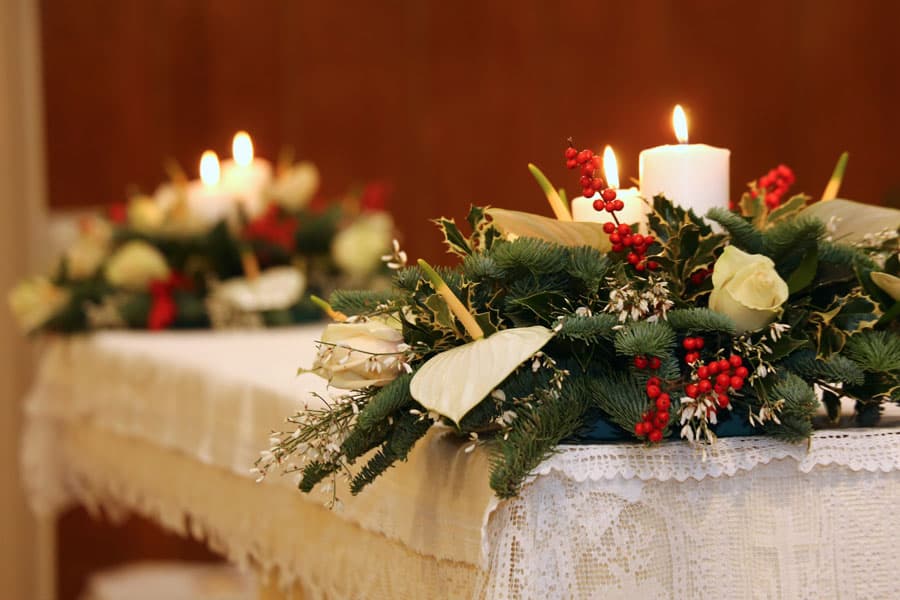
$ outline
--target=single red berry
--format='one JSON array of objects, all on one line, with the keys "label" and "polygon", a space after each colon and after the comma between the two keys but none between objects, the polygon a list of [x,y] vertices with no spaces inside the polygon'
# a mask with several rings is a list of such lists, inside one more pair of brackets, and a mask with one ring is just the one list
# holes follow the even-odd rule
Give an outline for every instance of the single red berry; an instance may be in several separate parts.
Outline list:
[{"label": "single red berry", "polygon": [[648,365],[648,362],[646,358],[642,356],[635,356],[634,359],[634,364],[635,368],[642,370],[646,369]]},{"label": "single red berry", "polygon": [[742,364],[742,359],[740,356],[732,354],[729,358],[728,360],[731,366],[732,367],[737,368],[741,366]]},{"label": "single red berry", "polygon": [[736,376],[730,378],[730,386],[736,390],[740,390],[744,385],[744,379]]},{"label": "single red berry", "polygon": [[610,201],[606,201],[608,202],[605,202],[605,210],[610,213],[615,212],[615,203]]},{"label": "single red berry", "polygon": [[649,365],[650,369],[656,370],[660,368],[661,364],[661,362],[660,358],[653,356],[649,358]]},{"label": "single red berry", "polygon": [[627,255],[626,259],[630,264],[635,265],[639,262],[640,259],[638,255],[633,252],[631,252]]},{"label": "single red berry", "polygon": [[601,194],[604,200],[608,201],[612,201],[616,199],[617,194],[615,189],[610,188],[606,188],[602,190]]},{"label": "single red berry", "polygon": [[662,432],[659,430],[654,430],[649,433],[648,439],[652,442],[657,443],[655,442],[660,442],[662,439]]},{"label": "single red berry", "polygon": [[655,399],[662,393],[659,387],[655,385],[648,385],[646,391],[648,398]]},{"label": "single red berry", "polygon": [[620,223],[618,227],[618,231],[620,235],[624,235],[631,234],[632,230],[630,225],[624,223]]},{"label": "single red berry", "polygon": [[653,376],[647,379],[647,385],[654,385],[659,386],[661,383],[660,377]]},{"label": "single red berry", "polygon": [[[612,221],[604,223],[603,228],[604,232],[608,234],[612,233],[616,230],[616,226]],[[596,201],[595,204],[596,206]]]},{"label": "single red berry", "polygon": [[594,195],[594,190],[590,187],[583,187],[582,190],[582,194],[584,197],[588,197],[588,198]]},{"label": "single red berry", "polygon": [[588,155],[589,150],[583,150],[579,152],[576,157],[577,164],[583,164],[591,159],[593,157]]},{"label": "single red berry", "polygon": [[633,237],[629,234],[622,237],[622,243],[626,246],[631,246],[633,243]]},{"label": "single red berry", "polygon": [[710,375],[716,375],[719,371],[719,366],[717,361],[713,361],[713,362],[709,364],[707,368]]},{"label": "single red berry", "polygon": [[600,199],[598,199],[593,201],[593,207],[595,211],[600,211],[604,210],[605,206],[605,203]]},{"label": "single red berry", "polygon": [[683,345],[684,349],[692,351],[696,349],[696,342],[694,338],[690,337],[686,337],[683,341]]},{"label": "single red berry", "polygon": [[579,181],[583,188],[587,188],[591,186],[592,180],[591,176],[586,175],[582,175]]},{"label": "single red berry", "polygon": [[723,386],[727,387],[730,384],[731,378],[728,374],[724,372],[720,372],[716,378],[716,385]]},{"label": "single red berry", "polygon": [[728,386],[726,385],[722,385],[716,384],[714,387],[714,391],[718,394],[726,393],[728,390]]},{"label": "single red berry", "polygon": [[594,191],[598,191],[603,188],[604,184],[604,181],[600,178],[593,178],[591,182],[591,186]]},{"label": "single red berry", "polygon": [[591,160],[592,165],[593,164],[594,169],[600,169],[602,166],[602,158],[599,156],[595,155]]},{"label": "single red berry", "polygon": [[624,250],[624,246],[620,244],[613,244],[612,247],[612,251],[615,252],[621,252]]},{"label": "single red berry", "polygon": [[578,155],[578,151],[573,147],[570,146],[565,149],[565,151],[564,155],[567,160],[575,159]]},{"label": "single red berry", "polygon": [[709,392],[712,388],[711,382],[707,379],[701,379],[698,384],[698,388],[701,393],[705,393]]},{"label": "single red berry", "polygon": [[637,245],[643,245],[645,242],[645,237],[642,235],[638,233],[633,235],[634,244]]},{"label": "single red berry", "polygon": [[638,272],[642,272],[645,271],[646,267],[646,263],[642,262],[638,263],[639,264],[634,265],[634,267]]},{"label": "single red berry", "polygon": [[668,412],[661,412],[656,415],[654,421],[656,426],[660,428],[664,428],[668,424],[669,416]]},{"label": "single red berry", "polygon": [[634,430],[636,435],[640,437],[641,436],[642,436],[646,433],[645,428],[645,424],[644,422],[640,422],[635,425]]},{"label": "single red berry", "polygon": [[581,170],[582,175],[591,178],[594,172],[593,164],[589,162],[582,165]]},{"label": "single red berry", "polygon": [[720,407],[724,408],[728,406],[730,402],[728,396],[724,394],[718,394],[717,398],[717,402]]},{"label": "single red berry", "polygon": [[698,394],[699,390],[698,385],[693,383],[685,385],[685,391],[686,395],[692,398],[696,398]]},{"label": "single red berry", "polygon": [[730,364],[727,359],[721,359],[717,361],[720,373],[721,372],[725,372],[729,370],[730,366]]},{"label": "single red berry", "polygon": [[662,411],[666,410],[670,407],[671,401],[669,394],[663,393],[656,398],[656,405],[657,409]]},{"label": "single red berry", "polygon": [[695,339],[696,347],[699,350],[703,349],[705,344],[705,339],[701,337],[697,337],[693,339]]},{"label": "single red berry", "polygon": [[576,160],[574,159],[570,159],[566,161],[566,166],[568,169],[572,169],[576,168],[578,164]]},{"label": "single red berry", "polygon": [[705,279],[705,273],[701,272],[694,272],[690,277],[691,282],[696,286],[701,285]]},{"label": "single red berry", "polygon": [[685,359],[687,363],[692,364],[699,360],[700,357],[698,352],[690,352],[688,354],[687,352]]},{"label": "single red berry", "polygon": [[615,201],[614,199],[614,204],[617,211],[623,210],[624,208],[624,203],[621,199],[616,199]]},{"label": "single red berry", "polygon": [[651,235],[648,235],[644,236],[644,243],[649,246],[650,245],[655,241],[655,238]]},{"label": "single red berry", "polygon": [[658,262],[654,261],[648,261],[648,268],[652,270],[657,270],[660,266]]},{"label": "single red berry", "polygon": [[708,379],[710,374],[709,369],[708,367],[704,365],[705,366],[700,366],[697,370],[697,375],[702,379]]},{"label": "single red berry", "polygon": [[749,374],[749,370],[745,367],[742,366],[735,369],[735,375],[742,378],[746,378]]}]

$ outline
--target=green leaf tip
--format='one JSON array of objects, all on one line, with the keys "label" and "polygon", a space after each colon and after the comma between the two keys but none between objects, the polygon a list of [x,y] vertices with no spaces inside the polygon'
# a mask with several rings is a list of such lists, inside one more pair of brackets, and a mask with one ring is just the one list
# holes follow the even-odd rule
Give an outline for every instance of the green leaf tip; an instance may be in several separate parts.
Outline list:
[{"label": "green leaf tip", "polygon": [[529,163],[528,169],[539,185],[544,193],[558,221],[572,221],[573,219],[568,207],[550,181],[536,165]]},{"label": "green leaf tip", "polygon": [[846,169],[849,158],[849,153],[845,151],[840,155],[830,179],[820,200],[824,201],[831,200],[837,197],[839,192]]}]

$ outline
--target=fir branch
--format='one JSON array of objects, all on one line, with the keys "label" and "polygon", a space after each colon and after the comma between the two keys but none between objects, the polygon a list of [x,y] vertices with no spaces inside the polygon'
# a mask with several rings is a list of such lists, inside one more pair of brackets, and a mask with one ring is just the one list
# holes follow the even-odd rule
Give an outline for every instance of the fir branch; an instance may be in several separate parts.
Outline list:
[{"label": "fir branch", "polygon": [[519,409],[517,418],[513,421],[508,435],[491,443],[491,469],[490,484],[500,498],[510,498],[518,493],[525,478],[542,462],[551,455],[559,443],[576,432],[582,424],[582,419],[588,403],[588,396],[585,387],[575,380],[568,380],[558,396],[545,390],[540,400],[529,407],[525,406]]},{"label": "fir branch", "polygon": [[359,414],[357,423],[360,428],[368,430],[373,428],[382,422],[405,408],[411,406],[414,402],[409,390],[412,374],[402,374],[373,395]]},{"label": "fir branch", "polygon": [[496,244],[491,251],[491,256],[499,267],[510,273],[515,273],[525,270],[534,274],[544,274],[564,271],[568,262],[568,256],[567,247],[534,238],[518,238],[513,241],[502,244]]},{"label": "fir branch", "polygon": [[591,247],[583,246],[569,249],[569,259],[567,267],[567,273],[577,280],[581,281],[587,290],[594,291],[599,287],[609,267],[610,260],[598,250]]},{"label": "fir branch", "polygon": [[337,290],[330,295],[329,302],[333,309],[348,315],[370,314],[377,311],[379,306],[386,305],[401,301],[400,297],[392,291]]},{"label": "fir branch", "polygon": [[734,322],[726,315],[711,310],[707,308],[689,308],[687,309],[675,309],[668,312],[667,319],[669,325],[677,331],[701,332],[699,331],[721,332],[733,335],[737,331]]},{"label": "fir branch", "polygon": [[504,271],[496,263],[492,257],[485,254],[477,253],[469,256],[463,261],[462,267],[464,276],[470,281],[501,280],[504,276]]},{"label": "fir branch", "polygon": [[410,266],[398,270],[394,276],[393,281],[395,286],[410,293],[416,293],[420,283],[424,278],[422,271],[418,266]]},{"label": "fir branch", "polygon": [[302,472],[302,476],[298,485],[299,490],[305,493],[311,492],[314,487],[325,478],[334,473],[341,467],[338,463],[326,463],[318,461],[314,461],[306,464],[303,468]]},{"label": "fir branch", "polygon": [[[613,422],[629,432],[633,432],[635,424],[642,420],[642,415],[647,409],[649,400],[644,389],[638,380],[624,373],[614,372],[597,378],[587,379],[585,383],[588,389],[591,401],[611,418]],[[672,410],[673,415],[678,411]]]},{"label": "fir branch", "polygon": [[845,244],[828,241],[820,241],[818,244],[818,257],[820,262],[826,262],[841,265],[852,268],[859,267],[874,270],[878,268],[877,264],[868,256],[863,252],[852,246]]},{"label": "fir branch", "polygon": [[877,373],[900,373],[900,336],[887,331],[878,331],[866,330],[851,336],[847,340],[843,353],[865,371]]},{"label": "fir branch", "polygon": [[790,253],[803,254],[810,248],[815,246],[825,233],[825,226],[821,221],[815,218],[802,215],[796,218],[782,221],[774,225],[763,233],[763,253],[776,261]]},{"label": "fir branch", "polygon": [[839,354],[834,354],[825,359],[818,359],[815,352],[808,350],[797,350],[784,359],[780,366],[787,368],[807,380],[813,380],[820,379],[825,382],[834,383],[839,382],[858,385],[864,382],[864,374],[855,362]]},{"label": "fir branch", "polygon": [[395,420],[390,433],[381,448],[353,478],[350,485],[351,494],[356,495],[376,478],[398,461],[405,461],[416,442],[424,436],[433,422],[429,419],[406,413],[398,416]]},{"label": "fir branch", "polygon": [[642,321],[637,321],[629,324],[615,335],[614,343],[617,353],[626,356],[665,356],[675,345],[675,333],[669,324],[663,321],[656,322]]},{"label": "fir branch", "polygon": [[726,209],[715,207],[707,213],[706,218],[710,219],[720,224],[731,235],[731,243],[740,249],[753,254],[760,254],[763,250],[763,235],[749,222],[741,216]]},{"label": "fir branch", "polygon": [[612,339],[614,332],[613,328],[618,325],[618,320],[614,315],[607,313],[599,313],[588,317],[570,316],[561,321],[561,326],[557,332],[557,338],[568,340],[575,340],[590,343],[597,343],[602,339]]},{"label": "fir branch", "polygon": [[768,391],[768,397],[777,401],[782,399],[784,403],[778,415],[779,423],[772,421],[767,421],[765,425],[766,433],[776,438],[791,442],[801,441],[810,437],[813,431],[812,420],[818,406],[814,390],[801,378],[790,372],[781,372],[775,378],[775,382]]}]

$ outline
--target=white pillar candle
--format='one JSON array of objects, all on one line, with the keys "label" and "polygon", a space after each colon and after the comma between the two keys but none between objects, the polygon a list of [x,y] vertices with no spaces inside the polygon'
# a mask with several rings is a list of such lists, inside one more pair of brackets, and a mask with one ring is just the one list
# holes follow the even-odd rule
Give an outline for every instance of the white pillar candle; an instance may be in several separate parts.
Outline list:
[{"label": "white pillar candle", "polygon": [[693,209],[700,217],[713,207],[729,208],[729,172],[730,150],[702,144],[688,144],[687,125],[684,113],[680,106],[676,106],[673,116],[673,120],[679,144],[660,146],[642,151],[639,158],[640,188],[641,195],[651,201],[654,196],[661,194],[682,207]]},{"label": "white pillar candle", "polygon": [[246,132],[240,131],[233,137],[232,152],[233,158],[222,162],[222,172],[221,187],[233,195],[251,217],[260,213],[264,207],[264,192],[271,182],[273,169],[271,163],[264,159],[254,157],[254,152],[251,138]]},{"label": "white pillar candle", "polygon": [[216,153],[210,150],[203,152],[200,163],[200,180],[191,181],[187,185],[185,193],[190,218],[209,224],[213,224],[221,220],[229,218],[235,206],[234,195],[220,183],[220,165]]},{"label": "white pillar candle", "polygon": [[572,217],[574,221],[603,222],[610,220],[609,214],[604,211],[596,211],[593,206],[594,201],[600,198],[600,194],[596,192],[593,196],[589,197],[580,196],[575,198],[571,201]]}]

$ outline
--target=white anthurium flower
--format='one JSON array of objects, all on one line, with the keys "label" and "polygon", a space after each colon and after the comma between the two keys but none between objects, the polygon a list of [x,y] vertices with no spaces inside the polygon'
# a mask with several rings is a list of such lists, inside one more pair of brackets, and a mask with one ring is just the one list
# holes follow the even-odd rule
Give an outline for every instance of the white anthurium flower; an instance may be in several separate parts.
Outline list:
[{"label": "white anthurium flower", "polygon": [[314,373],[328,380],[330,386],[341,389],[359,389],[370,386],[383,386],[395,379],[402,371],[404,342],[399,320],[391,317],[382,317],[350,323],[331,323],[323,331],[318,355],[311,369],[305,372]]},{"label": "white anthurium flower", "polygon": [[269,310],[285,309],[294,305],[301,297],[306,287],[306,277],[299,269],[288,266],[267,269],[254,278],[236,278],[223,282],[215,288],[214,295],[218,298],[224,300],[227,304],[243,311],[253,312]]},{"label": "white anthurium flower", "polygon": [[59,313],[68,303],[70,299],[70,291],[56,286],[47,277],[34,277],[21,282],[8,293],[8,302],[11,310],[23,331],[28,333],[37,329]]},{"label": "white anthurium flower", "polygon": [[114,286],[136,291],[145,291],[153,280],[165,279],[170,275],[170,270],[162,253],[153,246],[146,242],[138,240],[134,240],[126,243],[111,256],[106,265],[105,271],[106,279]]},{"label": "white anthurium flower", "polygon": [[332,243],[332,257],[339,268],[354,278],[363,278],[369,276],[380,267],[382,255],[391,248],[394,224],[390,215],[385,212],[374,212],[363,215],[346,228],[337,233]]},{"label": "white anthurium flower", "polygon": [[79,236],[64,252],[68,276],[74,279],[86,279],[92,277],[108,255],[112,238],[112,228],[107,220],[96,217],[83,218],[79,223]]},{"label": "white anthurium flower", "polygon": [[313,197],[319,186],[320,176],[317,168],[312,162],[301,162],[289,168],[289,169],[274,180],[269,190],[269,194],[275,202],[287,210],[296,211],[305,207]]},{"label": "white anthurium flower", "polygon": [[865,204],[843,199],[833,199],[814,203],[804,208],[801,214],[816,217],[824,223],[829,224],[831,237],[836,241],[847,243],[854,243],[863,241],[867,233],[885,230],[896,231],[900,226],[900,210],[892,208]]},{"label": "white anthurium flower", "polygon": [[900,278],[883,272],[874,272],[870,274],[873,282],[890,296],[894,301],[900,301]]},{"label": "white anthurium flower", "polygon": [[714,265],[713,276],[713,288],[709,300],[710,309],[727,315],[734,321],[738,332],[753,331],[761,329],[773,321],[781,312],[781,307],[790,294],[787,284],[778,274],[772,260],[765,256],[746,253],[732,246],[727,246]]},{"label": "white anthurium flower", "polygon": [[542,348],[555,334],[543,325],[502,330],[491,335],[440,353],[429,360],[415,373],[410,386],[411,395],[426,408],[435,411],[457,423],[487,396],[517,368]]}]

